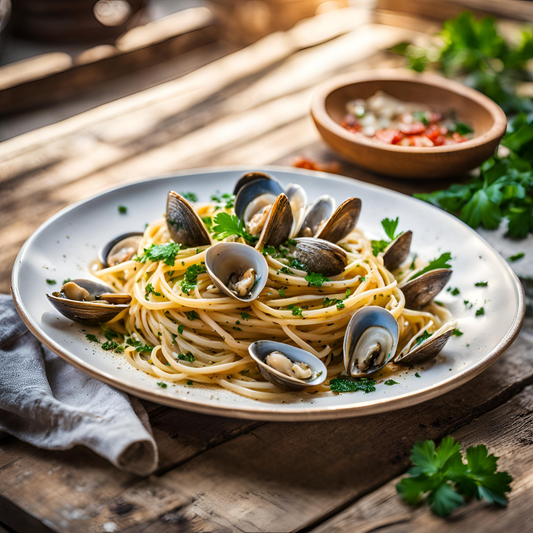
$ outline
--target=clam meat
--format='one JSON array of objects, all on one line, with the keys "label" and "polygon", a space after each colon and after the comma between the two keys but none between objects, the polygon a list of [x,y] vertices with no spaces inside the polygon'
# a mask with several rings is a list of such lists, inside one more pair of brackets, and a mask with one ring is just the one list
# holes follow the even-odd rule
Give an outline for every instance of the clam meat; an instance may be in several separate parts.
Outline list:
[{"label": "clam meat", "polygon": [[99,252],[99,259],[104,268],[111,267],[129,260],[138,252],[139,246],[143,236],[143,233],[139,232],[132,232],[117,237],[105,245]]},{"label": "clam meat", "polygon": [[239,274],[233,273],[230,277],[228,281],[228,288],[232,291],[238,296],[242,298],[249,296],[254,286],[256,279],[256,273],[253,267],[248,269]]},{"label": "clam meat", "polygon": [[266,364],[281,373],[300,380],[307,380],[313,377],[313,372],[308,364],[301,362],[295,362],[290,360],[286,355],[279,351],[275,350],[265,357]]}]

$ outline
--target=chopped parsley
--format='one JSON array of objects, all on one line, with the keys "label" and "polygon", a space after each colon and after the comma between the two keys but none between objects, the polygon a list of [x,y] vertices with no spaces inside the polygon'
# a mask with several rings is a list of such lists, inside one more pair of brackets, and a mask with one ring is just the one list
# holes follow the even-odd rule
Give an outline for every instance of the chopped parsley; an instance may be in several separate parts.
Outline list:
[{"label": "chopped parsley", "polygon": [[481,282],[476,282],[475,285],[477,287],[487,287],[488,285],[488,281],[479,281]]},{"label": "chopped parsley", "polygon": [[194,264],[188,267],[185,273],[184,279],[181,282],[181,287],[184,292],[189,295],[191,290],[193,290],[197,285],[197,278],[199,274],[202,274],[207,272],[204,262],[199,264]]},{"label": "chopped parsley", "polygon": [[178,354],[177,356],[179,360],[181,360],[191,362],[191,363],[195,361],[194,355],[190,352],[186,353],[188,354]]},{"label": "chopped parsley", "polygon": [[70,279],[72,278],[68,278],[63,281],[63,285],[64,285],[72,280]]},{"label": "chopped parsley", "polygon": [[453,336],[462,336],[464,333],[458,329],[456,328],[455,328],[452,333]]},{"label": "chopped parsley", "polygon": [[430,333],[427,330],[423,332],[423,334],[416,338],[416,346],[418,346],[423,342],[429,338],[434,334]]},{"label": "chopped parsley", "polygon": [[191,202],[197,202],[198,200],[198,198],[196,194],[192,192],[183,192],[181,193],[180,193],[182,197]]},{"label": "chopped parsley", "polygon": [[446,269],[451,268],[451,265],[447,263],[451,260],[451,252],[446,252],[442,254],[437,258],[433,259],[428,265],[413,276],[409,280],[415,279],[423,274],[432,270],[439,269]]},{"label": "chopped parsley", "polygon": [[508,504],[506,494],[511,490],[510,485],[512,478],[507,472],[497,472],[498,457],[489,454],[485,445],[470,447],[466,450],[466,465],[461,453],[460,444],[447,435],[437,449],[434,442],[430,440],[415,443],[411,451],[411,461],[415,466],[408,471],[408,477],[403,478],[396,486],[397,493],[410,505],[418,505],[424,496],[433,513],[441,517],[447,516],[456,508],[464,505],[465,500],[485,498],[489,503],[504,507]]},{"label": "chopped parsley", "polygon": [[212,228],[214,236],[217,240],[222,240],[231,236],[236,236],[241,237],[249,244],[254,244],[257,242],[258,238],[247,232],[242,221],[240,221],[236,215],[232,215],[222,212],[216,215],[214,219],[214,224]]},{"label": "chopped parsley", "polygon": [[97,337],[93,334],[87,334],[86,337],[89,341],[93,342],[100,343],[100,342]]},{"label": "chopped parsley", "polygon": [[211,200],[214,202],[218,203],[222,203],[226,204],[223,206],[227,209],[230,209],[234,207],[235,196],[229,193],[226,193],[220,194],[218,190],[217,193],[213,195],[211,195]]},{"label": "chopped parsley", "polygon": [[429,126],[429,122],[428,113],[423,111],[418,111],[413,113],[413,118],[418,121],[423,123],[425,126]]},{"label": "chopped parsley", "polygon": [[178,333],[178,334],[183,335],[184,327],[184,326],[180,324],[177,329]]},{"label": "chopped parsley", "polygon": [[167,384],[163,382],[157,382],[157,385],[162,388],[167,388]]},{"label": "chopped parsley", "polygon": [[213,224],[213,218],[209,216],[204,216],[206,217],[202,217],[201,216],[202,220],[208,229],[212,229],[211,228]]},{"label": "chopped parsley", "polygon": [[329,278],[325,277],[320,273],[311,272],[305,276],[305,280],[307,281],[309,286],[314,286],[319,288],[322,287],[322,286],[324,282],[328,282],[332,281]]},{"label": "chopped parsley", "polygon": [[373,379],[365,378],[348,379],[340,377],[331,379],[330,384],[330,390],[333,392],[339,393],[363,391],[364,393],[368,393],[376,391],[375,383],[376,383]]},{"label": "chopped parsley", "polygon": [[189,320],[191,320],[200,319],[200,318],[199,314],[195,311],[194,310],[190,312],[185,312],[185,314]]},{"label": "chopped parsley", "polygon": [[421,378],[421,377],[417,371],[415,374],[416,379],[417,378]]},{"label": "chopped parsley", "polygon": [[146,344],[143,345],[142,342],[136,340],[130,337],[125,340],[126,344],[133,347],[138,351],[136,352],[151,352],[154,348]]},{"label": "chopped parsley", "polygon": [[460,294],[460,290],[457,287],[452,289],[450,286],[447,290],[449,292],[454,296],[456,296]]},{"label": "chopped parsley", "polygon": [[241,312],[241,316],[242,320],[248,320],[253,317],[247,313],[243,312],[242,314]]},{"label": "chopped parsley", "polygon": [[293,272],[286,267],[285,266],[278,270],[278,273],[281,273],[291,275],[295,275],[294,272]]},{"label": "chopped parsley", "polygon": [[484,307],[482,307],[477,310],[476,311],[475,315],[476,317],[479,316],[483,316],[485,314]]},{"label": "chopped parsley", "polygon": [[124,351],[124,348],[115,341],[108,341],[102,344],[102,348],[105,350],[112,350],[118,353]]},{"label": "chopped parsley", "polygon": [[144,263],[148,260],[155,262],[161,261],[170,266],[175,266],[175,259],[180,250],[181,244],[171,242],[169,243],[159,245],[151,244],[150,247],[144,249],[144,253],[136,258],[135,260],[139,262]]},{"label": "chopped parsley", "polygon": [[519,253],[518,253],[509,257],[508,256],[508,261],[513,262],[515,262],[521,259],[525,256],[525,253],[521,252]]},{"label": "chopped parsley", "polygon": [[278,291],[280,297],[284,298],[286,296],[284,288],[280,288]]},{"label": "chopped parsley", "polygon": [[146,285],[145,292],[145,298],[148,302],[149,298],[150,293],[151,294],[154,294],[154,296],[161,296],[161,293],[155,291],[155,289],[151,283],[149,283]]},{"label": "chopped parsley", "polygon": [[56,280],[50,279],[46,279],[46,283],[50,285],[55,285],[57,283]]},{"label": "chopped parsley", "polygon": [[127,213],[127,207],[122,205],[118,206],[118,209],[119,213],[123,214]]},{"label": "chopped parsley", "polygon": [[306,271],[306,267],[300,261],[295,258],[292,258],[289,264],[289,267],[297,269],[297,270]]},{"label": "chopped parsley", "polygon": [[384,385],[391,386],[393,385],[400,384],[392,379],[389,379],[384,382],[386,384]]},{"label": "chopped parsley", "polygon": [[299,307],[293,304],[287,306],[287,310],[291,310],[293,316],[299,316],[302,318],[304,318],[302,312],[303,314],[303,308],[301,307]]}]

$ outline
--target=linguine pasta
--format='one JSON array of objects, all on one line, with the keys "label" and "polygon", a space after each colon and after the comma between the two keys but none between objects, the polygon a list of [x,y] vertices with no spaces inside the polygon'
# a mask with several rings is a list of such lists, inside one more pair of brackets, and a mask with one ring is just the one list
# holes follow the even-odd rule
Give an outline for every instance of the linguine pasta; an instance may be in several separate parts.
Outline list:
[{"label": "linguine pasta", "polygon": [[[344,272],[319,285],[310,285],[305,271],[290,265],[291,253],[265,255],[269,269],[268,280],[259,298],[247,304],[225,295],[216,288],[203,267],[208,246],[196,248],[181,248],[173,261],[155,260],[138,261],[151,244],[162,244],[170,241],[166,220],[162,218],[148,225],[139,246],[138,257],[102,270],[100,264],[93,265],[93,273],[119,291],[133,296],[131,305],[108,324],[113,330],[125,336],[124,355],[127,361],[137,369],[170,382],[214,385],[257,400],[280,398],[291,393],[280,390],[262,377],[248,352],[248,346],[256,340],[276,340],[304,349],[322,360],[327,368],[327,380],[322,385],[311,387],[304,392],[329,392],[328,380],[338,376],[344,369],[342,350],[346,327],[355,311],[370,304],[388,309],[398,322],[400,334],[398,352],[409,351],[423,331],[436,332],[452,319],[451,314],[445,307],[432,302],[420,310],[406,309],[404,295],[398,285],[403,276],[423,266],[419,260],[403,271],[390,272],[384,267],[382,258],[373,256],[370,239],[359,229],[354,230],[338,244],[346,251],[348,259]],[[216,203],[196,205],[197,212],[203,217],[213,215],[218,208]],[[185,276],[197,265],[193,286],[185,284]]]}]

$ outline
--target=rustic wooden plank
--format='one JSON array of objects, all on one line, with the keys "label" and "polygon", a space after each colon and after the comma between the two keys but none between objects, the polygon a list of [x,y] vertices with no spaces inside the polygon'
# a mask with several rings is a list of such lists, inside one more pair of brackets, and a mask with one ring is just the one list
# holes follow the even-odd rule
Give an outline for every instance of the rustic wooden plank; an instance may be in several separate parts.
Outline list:
[{"label": "rustic wooden plank", "polygon": [[86,51],[73,60],[66,54],[52,53],[8,65],[0,68],[0,113],[11,113],[48,102],[61,100],[71,95],[94,89],[95,84],[132,71],[167,60],[180,54],[215,41],[217,32],[211,12],[206,8],[201,7],[186,10],[165,18],[131,30],[119,38],[114,45],[102,45]]},{"label": "rustic wooden plank", "polygon": [[468,531],[472,533],[481,532],[487,533],[507,531],[528,531],[533,517],[533,510],[531,506],[531,494],[533,490],[533,448],[531,444],[531,429],[533,422],[533,386],[529,386],[522,392],[498,408],[485,414],[451,435],[462,443],[463,451],[469,446],[486,444],[490,453],[500,456],[499,469],[508,471],[514,478],[509,506],[506,510],[499,510],[477,501],[457,510],[447,519],[441,519],[432,514],[426,505],[415,508],[405,505],[396,492],[395,487],[400,478],[396,478],[358,501],[346,510],[312,531],[316,533],[340,533],[356,531],[363,533],[383,529],[392,533],[407,533],[424,532],[443,533]]},{"label": "rustic wooden plank", "polygon": [[[10,453],[0,470],[0,494],[59,530],[66,531],[75,523],[77,532],[91,531],[110,520],[120,525],[120,530],[141,531],[157,531],[178,523],[195,531],[295,531],[318,524],[405,471],[411,446],[417,439],[439,439],[507,401],[525,387],[533,383],[533,319],[528,319],[525,326],[529,333],[521,336],[503,358],[468,384],[440,398],[402,411],[349,420],[309,423],[270,423],[247,429],[231,440],[219,443],[175,468],[166,468],[160,475],[138,482],[114,470],[88,451],[46,452],[16,443],[2,443],[1,449]],[[152,413],[159,441],[162,435],[178,427],[177,446],[167,453],[172,456],[187,448],[191,432],[213,430],[212,436],[219,432],[217,422],[209,417],[193,422],[197,415],[166,411],[163,417],[179,417],[161,421]],[[66,509],[75,509],[88,519],[61,525]],[[135,507],[125,516],[117,517],[112,509],[130,509],[130,503]],[[80,481],[84,480],[83,491],[75,491]]]}]

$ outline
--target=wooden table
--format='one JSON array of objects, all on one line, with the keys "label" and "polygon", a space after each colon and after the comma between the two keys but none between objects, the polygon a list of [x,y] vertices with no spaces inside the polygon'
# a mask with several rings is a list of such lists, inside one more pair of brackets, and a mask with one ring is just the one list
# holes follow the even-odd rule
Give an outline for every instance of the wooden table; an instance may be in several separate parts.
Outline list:
[{"label": "wooden table", "polygon": [[[199,415],[146,403],[162,458],[157,472],[145,480],[117,470],[84,447],[65,452],[42,451],[8,436],[0,440],[0,521],[17,532],[65,531],[86,532],[108,531],[155,532],[194,531],[284,532],[457,531],[525,531],[531,528],[533,476],[532,424],[533,420],[533,320],[527,319],[523,332],[510,350],[487,371],[461,388],[422,405],[378,416],[314,423],[263,423]],[[371,175],[339,160],[320,141],[308,114],[310,94],[317,83],[339,72],[379,66],[398,66],[398,59],[382,51],[397,42],[417,36],[415,23],[402,18],[405,28],[371,24],[366,10],[336,13],[301,24],[289,32],[270,36],[249,47],[209,62],[218,54],[217,44],[181,59],[197,69],[166,83],[0,144],[0,291],[8,292],[11,266],[19,247],[40,223],[66,205],[116,185],[178,169],[217,165],[291,164],[296,155],[340,163],[340,173],[410,193],[440,187],[446,183],[401,182]],[[435,518],[425,506],[414,509],[404,505],[395,492],[395,484],[409,466],[409,450],[417,439],[440,439],[450,433],[466,446],[485,442],[491,451],[502,457],[500,465],[515,477],[508,510],[496,510],[478,502],[464,507],[448,520]],[[430,32],[432,25],[418,21],[418,27]]]}]

